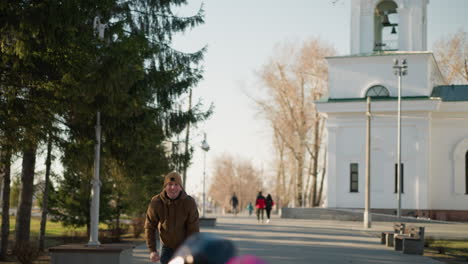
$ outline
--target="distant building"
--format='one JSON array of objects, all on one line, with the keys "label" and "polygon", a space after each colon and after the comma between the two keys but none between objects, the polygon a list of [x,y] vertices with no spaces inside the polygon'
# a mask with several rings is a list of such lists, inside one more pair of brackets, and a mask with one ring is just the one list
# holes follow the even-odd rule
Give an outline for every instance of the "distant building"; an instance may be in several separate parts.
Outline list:
[{"label": "distant building", "polygon": [[396,184],[397,146],[397,107],[398,83],[393,68],[393,59],[407,60],[407,75],[403,76],[401,93],[402,103],[401,155],[402,169],[402,215],[411,215],[444,220],[468,220],[468,85],[443,85],[444,80],[432,53],[427,50],[427,10],[428,0],[351,0],[351,56],[329,57],[329,96],[317,102],[318,110],[327,114],[328,146],[327,184],[325,207],[334,208],[363,208],[365,199],[366,107],[366,97],[370,96],[372,100],[371,151],[371,207],[373,211],[395,213],[397,206]]}]

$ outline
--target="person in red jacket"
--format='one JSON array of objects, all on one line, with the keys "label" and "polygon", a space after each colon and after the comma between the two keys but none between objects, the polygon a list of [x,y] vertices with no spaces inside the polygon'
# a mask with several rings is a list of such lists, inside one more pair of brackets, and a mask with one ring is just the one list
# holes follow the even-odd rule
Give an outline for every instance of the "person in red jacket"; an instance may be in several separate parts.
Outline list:
[{"label": "person in red jacket", "polygon": [[257,218],[258,222],[260,222],[260,217],[261,219],[262,224],[264,220],[264,213],[266,205],[265,198],[262,194],[262,193],[260,190],[256,199]]}]

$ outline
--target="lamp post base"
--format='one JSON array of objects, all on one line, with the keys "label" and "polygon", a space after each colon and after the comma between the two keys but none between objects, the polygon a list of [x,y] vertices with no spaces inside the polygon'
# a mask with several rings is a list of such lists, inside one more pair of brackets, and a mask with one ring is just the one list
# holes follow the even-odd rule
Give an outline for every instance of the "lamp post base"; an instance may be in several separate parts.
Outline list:
[{"label": "lamp post base", "polygon": [[201,227],[215,227],[216,225],[216,218],[212,218],[203,217],[199,218],[200,226]]},{"label": "lamp post base", "polygon": [[63,245],[49,248],[49,252],[51,256],[51,264],[79,264],[83,263],[92,264],[110,263],[121,264],[131,264],[132,262],[133,251],[134,245],[130,244],[104,244],[99,247],[91,247],[81,244],[71,244],[67,245]]}]

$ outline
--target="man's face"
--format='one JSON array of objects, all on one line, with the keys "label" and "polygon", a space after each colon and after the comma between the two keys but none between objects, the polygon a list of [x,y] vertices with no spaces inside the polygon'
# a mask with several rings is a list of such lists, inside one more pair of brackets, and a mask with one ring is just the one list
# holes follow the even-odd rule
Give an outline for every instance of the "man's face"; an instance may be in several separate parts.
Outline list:
[{"label": "man's face", "polygon": [[182,187],[178,184],[173,182],[169,182],[166,186],[165,189],[167,196],[171,199],[176,199],[179,195],[182,189]]}]

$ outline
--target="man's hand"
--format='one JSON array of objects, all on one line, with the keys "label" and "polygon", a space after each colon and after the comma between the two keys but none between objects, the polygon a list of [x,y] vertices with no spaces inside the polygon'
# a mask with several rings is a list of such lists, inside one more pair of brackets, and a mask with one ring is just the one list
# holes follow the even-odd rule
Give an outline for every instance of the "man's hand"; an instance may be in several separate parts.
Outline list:
[{"label": "man's hand", "polygon": [[153,251],[155,252],[151,252],[150,255],[150,261],[152,262],[156,262],[160,260],[160,257],[157,251]]}]

